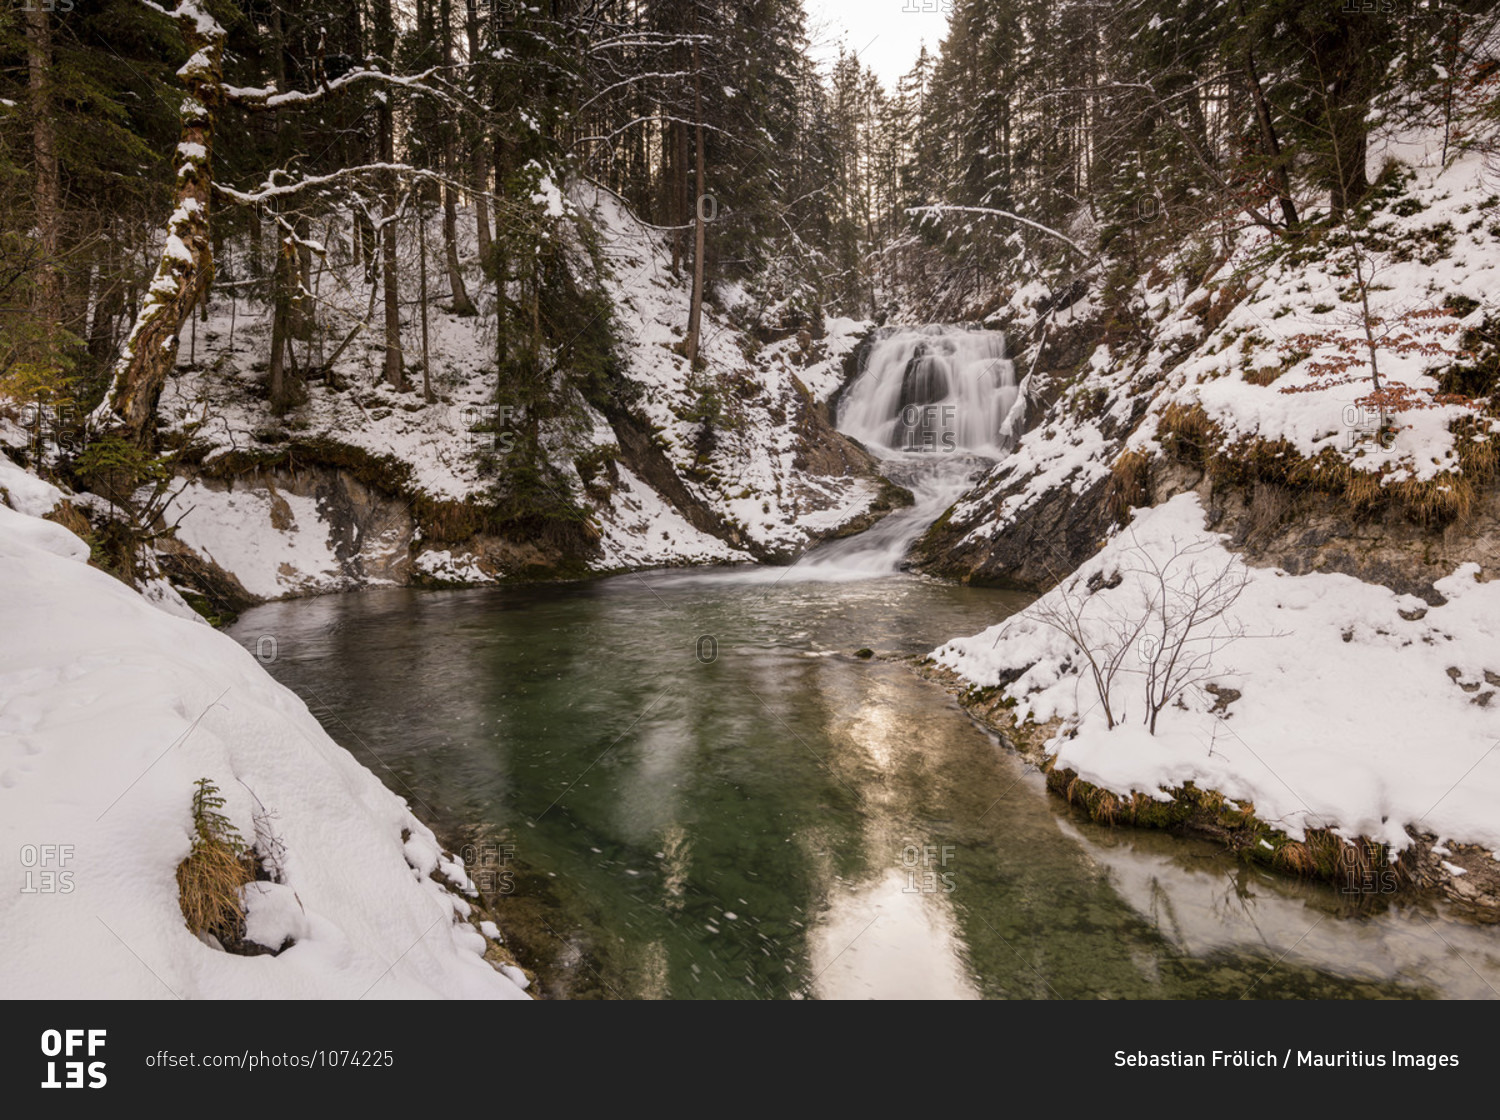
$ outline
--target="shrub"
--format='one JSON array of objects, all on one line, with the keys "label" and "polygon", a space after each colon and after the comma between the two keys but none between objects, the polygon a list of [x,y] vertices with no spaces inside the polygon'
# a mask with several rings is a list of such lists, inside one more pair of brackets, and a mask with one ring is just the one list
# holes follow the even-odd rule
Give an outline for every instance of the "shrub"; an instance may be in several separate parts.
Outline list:
[{"label": "shrub", "polygon": [[197,935],[210,934],[225,948],[237,948],[245,936],[245,915],[242,888],[255,879],[255,859],[236,827],[220,811],[225,803],[216,786],[207,778],[199,778],[195,784],[192,806],[194,837],[190,853],[177,868],[176,876],[179,889],[179,902],[187,927]]}]

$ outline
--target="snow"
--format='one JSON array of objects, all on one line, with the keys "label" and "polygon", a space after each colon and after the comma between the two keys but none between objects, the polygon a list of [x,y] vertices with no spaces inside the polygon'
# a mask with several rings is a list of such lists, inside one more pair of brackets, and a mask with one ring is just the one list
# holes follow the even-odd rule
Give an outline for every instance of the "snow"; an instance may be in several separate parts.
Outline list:
[{"label": "snow", "polygon": [[825,321],[826,338],[822,341],[828,352],[828,356],[810,365],[798,375],[815,400],[825,400],[844,383],[845,377],[843,366],[845,358],[868,333],[874,324],[868,320],[858,320],[846,317],[828,316]]},{"label": "snow", "polygon": [[532,202],[542,207],[547,216],[555,219],[563,217],[565,213],[564,203],[562,193],[550,174],[543,174],[540,179],[537,190],[532,196]]},{"label": "snow", "polygon": [[0,454],[0,501],[30,518],[40,518],[55,509],[65,496],[59,488],[18,467],[7,458]]},{"label": "snow", "polygon": [[189,263],[193,262],[193,255],[181,238],[174,233],[168,236],[164,250],[164,258],[178,260]]},{"label": "snow", "polygon": [[416,570],[429,578],[446,582],[469,584],[481,584],[494,582],[493,577],[487,574],[472,557],[446,550],[433,549],[421,553],[414,564]]},{"label": "snow", "polygon": [[[1384,476],[1386,482],[1408,478],[1424,480],[1458,469],[1449,425],[1471,412],[1457,403],[1432,403],[1439,384],[1433,374],[1456,358],[1462,326],[1495,311],[1494,294],[1500,274],[1500,235],[1486,218],[1495,191],[1481,152],[1463,154],[1444,167],[1431,157],[1430,134],[1385,136],[1377,146],[1382,156],[1400,153],[1412,160],[1400,195],[1374,214],[1357,263],[1349,250],[1332,250],[1311,260],[1287,252],[1260,231],[1244,235],[1204,288],[1181,300],[1169,300],[1156,332],[1157,344],[1140,367],[1140,376],[1167,376],[1169,388],[1153,402],[1154,414],[1171,404],[1200,404],[1222,431],[1224,444],[1247,436],[1286,441],[1303,457],[1331,449],[1357,469]],[[1366,276],[1382,381],[1422,402],[1420,408],[1394,413],[1395,436],[1384,443],[1362,437],[1361,414],[1379,415],[1358,402],[1372,390],[1355,263]],[[1196,334],[1195,303],[1237,283],[1249,289],[1179,365],[1169,371],[1176,342]],[[1147,423],[1132,441],[1132,447],[1151,448],[1155,428]],[[1254,384],[1246,375],[1268,370],[1278,371],[1272,384]],[[1475,300],[1479,307],[1465,312],[1452,305],[1456,298]],[[1348,365],[1346,376],[1327,372],[1335,365]]]},{"label": "snow", "polygon": [[[300,699],[270,678],[236,642],[208,627],[171,617],[113,578],[80,562],[89,549],[60,527],[0,506],[0,633],[0,842],[8,853],[0,896],[0,987],[10,998],[525,998],[518,983],[482,959],[486,939],[458,913],[458,899],[404,858],[402,835],[436,850],[436,840],[405,804],[325,733]],[[184,926],[174,872],[191,847],[191,794],[199,777],[209,777],[226,799],[225,812],[243,836],[274,856],[283,881],[245,887],[249,932],[274,947],[295,939],[279,956],[234,956],[201,941]],[[32,509],[48,495],[19,483],[17,469],[0,459],[0,485]]]},{"label": "snow", "polygon": [[168,521],[180,520],[177,539],[237,577],[248,592],[266,599],[342,589],[347,582],[316,499],[273,489],[243,487],[230,491],[214,489],[199,480],[187,484],[166,509]]},{"label": "snow", "polygon": [[[1500,838],[1500,738],[1494,710],[1475,702],[1483,693],[1464,690],[1500,668],[1500,581],[1476,582],[1477,565],[1464,564],[1436,586],[1448,602],[1439,607],[1342,575],[1246,568],[1205,525],[1197,496],[1188,492],[1136,516],[1100,553],[1026,611],[979,634],[946,643],[931,656],[977,686],[997,686],[1003,672],[1022,671],[1003,691],[1016,700],[1015,718],[1063,722],[1047,747],[1059,765],[1108,790],[1158,795],[1187,781],[1254,804],[1257,817],[1299,839],[1307,828],[1332,828],[1344,837],[1366,836],[1401,850],[1409,843],[1406,826],[1493,847]],[[1142,558],[1165,559],[1185,548],[1195,549],[1201,571],[1227,570],[1248,581],[1227,617],[1200,632],[1245,635],[1212,651],[1208,682],[1243,693],[1223,711],[1212,711],[1217,697],[1196,686],[1162,712],[1155,736],[1142,724],[1146,652],[1130,651],[1110,697],[1120,723],[1111,731],[1074,643],[1039,617],[1070,594],[1081,604],[1092,649],[1106,649],[1110,619],[1137,620],[1152,586]],[[1096,575],[1105,582],[1091,594],[1085,585]]]},{"label": "snow", "polygon": [[[626,376],[640,388],[638,409],[687,492],[730,532],[770,550],[790,552],[866,513],[878,492],[864,478],[816,475],[800,465],[806,446],[797,418],[841,384],[843,362],[869,325],[856,320],[829,319],[826,335],[805,348],[793,337],[748,355],[748,340],[727,311],[710,303],[704,307],[701,351],[709,369],[696,375],[671,347],[683,338],[688,315],[688,281],[670,272],[670,253],[661,235],[638,222],[602,190],[576,185],[569,194],[537,163],[538,199],[565,231],[584,219],[594,223],[607,267],[602,284],[613,304]],[[420,494],[439,501],[488,501],[495,481],[485,466],[516,426],[495,404],[494,339],[487,331],[487,290],[477,268],[472,219],[461,214],[461,261],[481,315],[467,318],[448,313],[434,298],[428,317],[433,403],[389,389],[380,376],[383,353],[379,329],[369,322],[337,363],[342,390],[314,381],[307,401],[278,422],[266,416],[263,383],[270,324],[267,306],[239,298],[225,269],[197,331],[196,357],[185,335],[177,372],[164,386],[159,411],[163,428],[190,434],[208,466],[232,452],[275,450],[296,438],[324,438],[395,463],[407,478],[397,502]],[[554,424],[543,432],[544,446],[600,533],[602,553],[591,563],[599,571],[748,559],[748,553],[692,526],[672,502],[618,462],[617,436],[609,422],[578,399],[583,425]],[[268,492],[263,482],[239,480],[231,496],[196,482],[174,505],[172,517],[186,513],[178,537],[216,560],[256,595],[275,597],[363,584],[364,576],[338,564],[317,510],[299,508],[292,496]],[[300,363],[316,366],[370,310],[370,293],[352,256],[351,226],[337,217],[315,233],[320,252],[312,284],[324,325],[318,340],[295,343]],[[413,571],[449,582],[484,583],[501,576],[461,549],[427,549],[418,542]],[[704,451],[701,425],[688,417],[706,380],[724,384],[728,422]],[[295,529],[266,530],[270,508],[284,499],[295,509]],[[588,489],[574,466],[583,457],[607,465]],[[748,298],[732,284],[721,294],[726,306],[739,307]],[[432,214],[429,244],[441,244],[440,214]],[[411,347],[415,323],[402,331]]]},{"label": "snow", "polygon": [[618,465],[620,481],[613,494],[611,508],[603,515],[602,526],[603,565],[613,569],[664,564],[701,564],[750,560],[748,554],[692,526],[679,513],[624,466]]}]

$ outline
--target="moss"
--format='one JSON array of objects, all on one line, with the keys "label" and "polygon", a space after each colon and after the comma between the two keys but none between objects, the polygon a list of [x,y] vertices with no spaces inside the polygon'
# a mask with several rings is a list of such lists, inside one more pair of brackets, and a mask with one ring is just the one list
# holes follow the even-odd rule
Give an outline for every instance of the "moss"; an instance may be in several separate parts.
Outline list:
[{"label": "moss", "polygon": [[1052,759],[1045,765],[1047,789],[1085,811],[1094,822],[1189,833],[1214,839],[1247,861],[1300,877],[1340,883],[1352,891],[1382,875],[1393,875],[1397,885],[1410,885],[1411,876],[1386,847],[1364,837],[1349,841],[1326,829],[1309,829],[1300,841],[1258,819],[1251,804],[1237,804],[1213,789],[1200,789],[1191,781],[1168,791],[1166,801],[1140,792],[1119,795],[1081,779],[1073,770],[1057,767]]},{"label": "moss", "polygon": [[216,609],[207,597],[199,593],[185,589],[179,589],[179,593],[192,609],[216,629],[222,629],[231,625],[237,620],[238,614],[232,611]]}]

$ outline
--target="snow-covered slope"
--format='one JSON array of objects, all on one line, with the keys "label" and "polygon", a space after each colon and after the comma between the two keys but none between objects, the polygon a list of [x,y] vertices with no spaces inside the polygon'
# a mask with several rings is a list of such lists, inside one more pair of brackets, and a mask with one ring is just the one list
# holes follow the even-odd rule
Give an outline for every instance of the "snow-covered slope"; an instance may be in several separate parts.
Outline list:
[{"label": "snow-covered slope", "polygon": [[[1477,582],[1477,565],[1463,565],[1439,585],[1448,602],[1440,608],[1340,574],[1290,575],[1277,569],[1249,568],[1225,548],[1223,535],[1206,530],[1198,496],[1184,493],[1154,509],[1142,510],[1101,552],[1025,612],[972,637],[953,640],[934,652],[934,658],[980,688],[1003,684],[1017,720],[1062,721],[1048,746],[1058,765],[1110,791],[1160,794],[1189,782],[1255,806],[1256,814],[1299,840],[1310,827],[1370,838],[1399,850],[1410,844],[1407,826],[1500,851],[1500,756],[1483,765],[1500,736],[1500,708],[1492,707],[1500,680],[1500,580]],[[1180,650],[1182,668],[1202,657],[1186,688],[1163,708],[1154,736],[1145,724],[1147,671]],[[1208,586],[1223,573],[1228,587],[1247,582],[1224,616],[1205,619],[1179,648],[1170,637],[1182,630],[1192,589]],[[1080,650],[1085,647],[1102,663],[1118,648],[1124,655],[1108,690],[1114,729]],[[1159,568],[1174,602],[1164,612]],[[1072,635],[1048,623],[1078,618]]]},{"label": "snow-covered slope", "polygon": [[[1379,176],[1367,221],[1276,240],[1257,227],[1239,232],[1225,255],[1194,272],[1182,251],[1143,277],[1112,325],[1090,319],[1086,300],[1049,324],[1078,366],[1050,370],[1051,384],[1033,388],[1048,405],[1014,451],[956,505],[922,545],[931,570],[1048,590],[1034,606],[1003,624],[944,644],[932,656],[968,685],[1000,691],[1001,720],[1040,740],[1054,767],[1115,796],[1161,798],[1189,783],[1247,806],[1263,824],[1297,840],[1314,829],[1412,851],[1449,894],[1461,898],[1481,879],[1491,910],[1499,905],[1500,799],[1500,491],[1492,445],[1500,430],[1491,363],[1463,341],[1500,318],[1495,282],[1500,273],[1500,181],[1476,151],[1441,160],[1442,143],[1423,135],[1382,137],[1371,153],[1371,178]],[[1195,630],[1193,680],[1161,710],[1155,734],[1144,724],[1146,676],[1162,650],[1160,601],[1187,596],[1217,574],[1245,585],[1230,611]],[[1109,687],[1112,729],[1089,658],[1102,665],[1121,654]],[[1447,850],[1469,844],[1462,861]]]},{"label": "snow-covered slope", "polygon": [[[210,627],[160,611],[120,582],[86,564],[89,548],[68,530],[40,518],[62,495],[0,458],[0,484],[11,504],[0,504],[0,720],[0,833],[6,853],[0,902],[0,991],[8,998],[526,998],[518,986],[484,960],[487,940],[469,920],[470,905],[431,875],[473,890],[460,864],[445,857],[427,826],[323,731],[301,700],[266,674],[251,655]],[[249,937],[273,948],[294,941],[278,955],[234,956],[199,940],[184,924],[175,870],[191,849],[194,782],[209,778],[226,799],[225,814],[280,876],[245,887]]]},{"label": "snow-covered slope", "polygon": [[[1049,520],[1060,520],[1063,491],[1092,503],[1086,517],[1096,521],[1112,467],[1126,450],[1157,464],[1168,457],[1217,460],[1241,476],[1341,496],[1356,513],[1405,508],[1430,523],[1465,516],[1493,472],[1500,419],[1460,398],[1439,374],[1474,358],[1463,350],[1466,333],[1500,317],[1495,285],[1500,273],[1500,183],[1481,152],[1462,153],[1442,164],[1440,137],[1381,135],[1370,154],[1372,176],[1398,155],[1412,162],[1392,165],[1373,194],[1370,217],[1353,238],[1341,226],[1280,240],[1257,227],[1241,230],[1205,274],[1191,259],[1201,248],[1183,248],[1138,282],[1128,301],[1134,330],[1090,323],[1087,299],[1050,318],[1051,337],[1095,338],[1076,373],[1053,372],[1051,389],[1061,395],[1016,450],[956,506],[933,550],[938,571],[1047,584],[1043,563],[1026,564],[1013,548],[1018,529],[1035,537],[1032,510],[1050,501]],[[1099,533],[1072,533],[1052,566],[1064,571],[1103,540]],[[1038,325],[1033,290],[1018,293],[1008,312],[1016,332]],[[1382,394],[1373,398],[1377,370]]]},{"label": "snow-covered slope", "polygon": [[[193,443],[194,479],[168,510],[182,542],[235,577],[257,599],[424,578],[483,583],[539,565],[529,541],[427,540],[421,530],[422,512],[435,504],[485,506],[497,484],[487,465],[519,429],[520,413],[497,406],[492,297],[470,244],[461,255],[479,316],[461,317],[445,310],[434,285],[427,320],[433,400],[394,391],[382,381],[383,348],[374,325],[357,334],[335,363],[335,377],[310,382],[306,400],[278,419],[267,408],[264,385],[270,330],[268,307],[245,300],[232,280],[214,291],[205,321],[196,321],[159,405],[164,429]],[[586,511],[593,554],[567,558],[595,571],[738,561],[793,552],[870,514],[882,490],[869,462],[826,424],[820,403],[844,380],[843,362],[869,324],[831,319],[822,331],[760,345],[711,300],[704,308],[699,371],[674,349],[685,334],[689,309],[688,278],[673,274],[664,235],[637,220],[607,192],[583,183],[558,203],[576,240],[588,229],[612,318],[628,405],[609,417],[569,389],[571,418],[551,424],[542,439],[568,498]],[[319,367],[373,307],[346,228],[334,220],[314,271],[319,321],[310,341],[292,343],[302,367]],[[350,472],[308,480],[306,471],[363,457],[366,489],[350,498]],[[419,360],[419,315],[413,308],[402,318],[407,362]],[[595,267],[579,249],[580,274]],[[473,223],[463,214],[460,227],[468,237]]]}]

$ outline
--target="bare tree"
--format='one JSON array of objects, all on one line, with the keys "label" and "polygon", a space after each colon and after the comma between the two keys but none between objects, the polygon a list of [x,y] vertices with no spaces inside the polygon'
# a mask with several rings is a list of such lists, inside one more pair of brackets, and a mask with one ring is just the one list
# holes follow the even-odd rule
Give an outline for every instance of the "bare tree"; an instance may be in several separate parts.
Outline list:
[{"label": "bare tree", "polygon": [[[1140,674],[1144,699],[1143,722],[1154,735],[1161,710],[1214,674],[1217,654],[1226,646],[1246,635],[1242,624],[1227,615],[1250,580],[1248,571],[1232,557],[1220,564],[1211,554],[1214,544],[1207,540],[1183,545],[1173,541],[1172,551],[1163,558],[1137,543],[1132,548],[1135,566],[1115,569],[1107,578],[1099,572],[1087,580],[1077,575],[1062,582],[1030,611],[1032,617],[1067,637],[1087,668],[1110,730],[1128,718],[1121,687],[1129,674]],[[1133,654],[1140,667],[1130,664]]]},{"label": "bare tree", "polygon": [[1249,582],[1249,571],[1231,557],[1221,565],[1204,553],[1215,547],[1212,542],[1202,541],[1175,548],[1165,560],[1160,560],[1148,550],[1138,547],[1143,566],[1132,570],[1140,579],[1147,596],[1146,615],[1148,622],[1136,645],[1144,665],[1145,721],[1151,734],[1155,734],[1159,713],[1187,690],[1207,680],[1215,671],[1216,655],[1227,645],[1246,635],[1242,624],[1226,616]]},{"label": "bare tree", "polygon": [[1150,621],[1148,613],[1125,609],[1123,604],[1101,591],[1112,585],[1098,579],[1086,581],[1075,574],[1040,601],[1032,616],[1061,633],[1071,641],[1087,666],[1109,729],[1113,728],[1124,719],[1124,702],[1115,697],[1115,681],[1126,668],[1126,661]]}]

